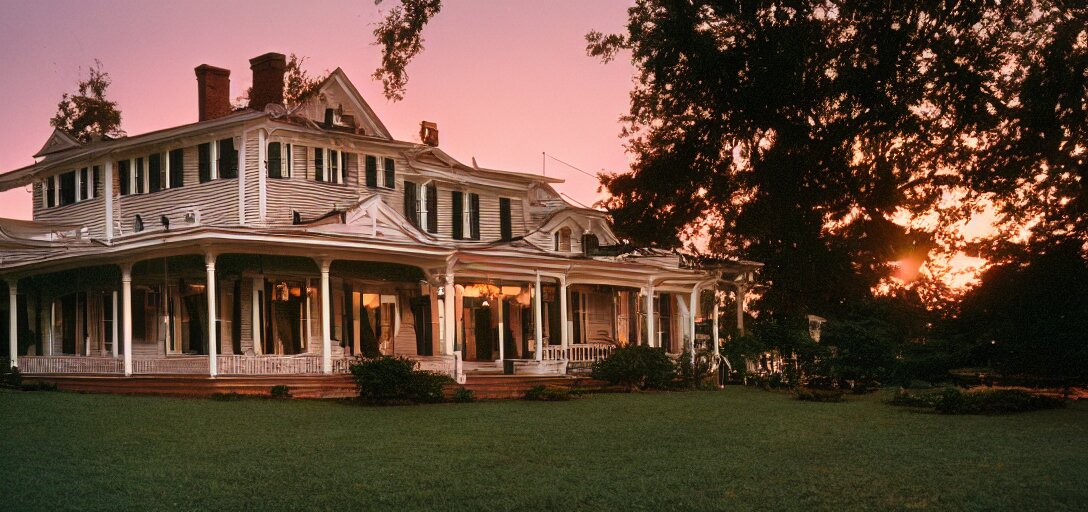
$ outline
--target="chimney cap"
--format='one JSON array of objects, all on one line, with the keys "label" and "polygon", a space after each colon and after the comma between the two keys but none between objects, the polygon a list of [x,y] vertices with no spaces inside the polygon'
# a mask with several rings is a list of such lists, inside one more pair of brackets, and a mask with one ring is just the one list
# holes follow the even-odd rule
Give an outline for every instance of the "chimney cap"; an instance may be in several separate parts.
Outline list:
[{"label": "chimney cap", "polygon": [[252,58],[249,61],[252,68],[267,63],[279,63],[286,67],[286,57],[284,54],[275,52],[271,52]]},{"label": "chimney cap", "polygon": [[213,66],[206,64],[201,64],[194,69],[198,75],[207,74],[213,74],[225,76],[230,76],[230,70],[228,69]]}]

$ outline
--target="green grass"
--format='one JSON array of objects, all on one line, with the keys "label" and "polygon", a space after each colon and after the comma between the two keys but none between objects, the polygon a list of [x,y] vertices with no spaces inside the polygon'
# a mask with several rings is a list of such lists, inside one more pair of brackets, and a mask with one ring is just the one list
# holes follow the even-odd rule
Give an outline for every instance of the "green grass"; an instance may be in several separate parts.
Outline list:
[{"label": "green grass", "polygon": [[512,510],[519,509],[610,510],[1083,510],[1088,498],[1088,403],[1063,409],[1000,417],[940,416],[881,404],[888,395],[861,397],[838,404],[799,402],[781,394],[731,387],[721,392],[597,395],[570,402],[550,403],[520,401],[379,408],[318,401],[249,400],[228,402],[206,400],[35,392],[0,392],[0,510],[402,510],[407,509]]}]

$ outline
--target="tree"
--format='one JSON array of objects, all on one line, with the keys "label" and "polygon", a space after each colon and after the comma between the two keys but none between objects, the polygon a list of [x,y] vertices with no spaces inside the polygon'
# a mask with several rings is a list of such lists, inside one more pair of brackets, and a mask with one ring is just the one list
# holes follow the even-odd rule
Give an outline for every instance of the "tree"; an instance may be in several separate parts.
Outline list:
[{"label": "tree", "polygon": [[[707,232],[711,251],[765,262],[763,278],[770,286],[759,302],[760,310],[774,316],[846,316],[855,305],[873,299],[873,289],[890,275],[894,262],[906,255],[925,252],[942,240],[942,226],[962,217],[964,208],[939,209],[939,199],[960,181],[948,168],[967,160],[969,148],[960,137],[965,132],[990,129],[997,123],[987,82],[1002,62],[989,51],[1004,25],[987,3],[894,2],[878,6],[852,1],[686,2],[667,0],[640,0],[630,10],[625,34],[587,34],[587,52],[608,61],[627,49],[639,74],[623,131],[636,158],[629,172],[603,174],[600,179],[610,198],[603,202],[627,237],[643,245],[676,246],[675,240]],[[909,220],[936,212],[939,223],[928,227]]]},{"label": "tree", "polygon": [[83,143],[90,142],[93,137],[120,132],[121,114],[116,102],[107,100],[106,92],[111,82],[109,74],[103,71],[101,61],[96,59],[93,67],[89,67],[87,79],[78,81],[76,94],[64,93],[58,105],[57,113],[50,121],[51,126],[61,130]]},{"label": "tree", "polygon": [[[329,76],[328,70],[317,76],[311,76],[303,66],[307,58],[292,53],[288,56],[284,76],[284,104],[289,109],[296,107],[308,96],[315,91],[320,84]],[[236,99],[234,104],[235,108],[245,108],[248,104],[253,87],[250,87],[243,96]]]},{"label": "tree", "polygon": [[[392,8],[374,32],[377,44],[382,47],[382,65],[373,73],[373,78],[383,82],[384,93],[388,100],[398,101],[402,99],[406,89],[408,78],[406,70],[408,63],[423,50],[422,29],[441,9],[441,0],[401,0],[399,5]],[[378,4],[383,0],[375,0]]]}]

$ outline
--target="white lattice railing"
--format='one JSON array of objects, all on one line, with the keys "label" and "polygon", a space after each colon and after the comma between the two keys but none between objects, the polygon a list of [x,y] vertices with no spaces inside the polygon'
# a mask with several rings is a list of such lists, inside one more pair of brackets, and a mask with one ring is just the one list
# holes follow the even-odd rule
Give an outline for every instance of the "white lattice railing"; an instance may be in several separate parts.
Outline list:
[{"label": "white lattice railing", "polygon": [[115,374],[124,373],[123,360],[110,357],[61,356],[19,356],[18,361],[18,367],[23,374]]},{"label": "white lattice railing", "polygon": [[616,346],[606,343],[587,343],[585,344],[572,344],[567,347],[567,353],[565,358],[562,346],[552,345],[543,347],[543,360],[561,360],[566,359],[571,362],[591,362],[605,358],[612,353]]},{"label": "white lattice railing", "polygon": [[173,356],[161,358],[137,358],[132,360],[132,374],[207,374],[211,370],[208,356]]}]

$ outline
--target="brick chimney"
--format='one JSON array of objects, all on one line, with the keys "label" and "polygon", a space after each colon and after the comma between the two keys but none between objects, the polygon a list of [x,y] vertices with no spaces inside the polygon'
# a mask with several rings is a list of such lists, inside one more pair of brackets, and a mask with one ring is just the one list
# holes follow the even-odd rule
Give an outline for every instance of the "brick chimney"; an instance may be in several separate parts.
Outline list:
[{"label": "brick chimney", "polygon": [[228,115],[233,111],[230,102],[230,70],[203,64],[195,68],[195,72],[198,84],[198,99],[199,121],[211,120]]},{"label": "brick chimney", "polygon": [[249,107],[262,112],[269,103],[280,105],[284,104],[284,77],[286,69],[286,56],[279,53],[266,53],[266,54],[250,59],[253,81],[250,97]]},{"label": "brick chimney", "polygon": [[421,121],[420,138],[424,144],[436,147],[439,145],[438,130],[437,123],[426,121]]}]

